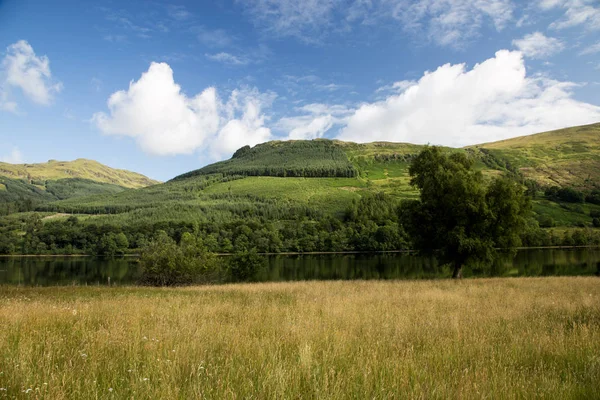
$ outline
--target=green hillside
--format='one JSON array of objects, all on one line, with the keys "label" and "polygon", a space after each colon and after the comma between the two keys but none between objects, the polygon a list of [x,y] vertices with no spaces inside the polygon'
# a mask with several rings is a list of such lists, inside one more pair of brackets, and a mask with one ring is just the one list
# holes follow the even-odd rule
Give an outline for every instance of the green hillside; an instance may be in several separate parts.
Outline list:
[{"label": "green hillside", "polygon": [[532,179],[544,186],[548,185],[569,186],[584,189],[591,189],[600,186],[600,123],[589,125],[569,128],[474,146],[475,148],[488,150],[492,154],[507,161],[521,171],[526,178]]},{"label": "green hillside", "polygon": [[273,141],[261,144],[251,148],[247,146],[241,148],[228,160],[209,165],[201,169],[184,174],[175,178],[175,180],[188,178],[201,175],[220,174],[226,175],[290,177],[353,177],[357,176],[357,170],[349,160],[346,154],[338,144],[328,140],[317,140],[313,141]]},{"label": "green hillside", "polygon": [[[166,213],[157,211],[151,214],[164,216],[166,220],[207,220],[207,214],[219,215],[222,210],[240,204],[248,205],[259,200],[277,201],[287,207],[309,207],[317,212],[340,217],[352,202],[369,193],[383,192],[394,198],[413,198],[417,193],[409,184],[408,168],[413,158],[424,146],[411,144],[380,142],[361,144],[320,139],[312,141],[268,142],[251,148],[247,146],[240,149],[231,158],[179,176],[164,184],[125,193],[56,202],[42,208],[42,210],[91,214],[120,214],[132,212],[136,215],[159,209],[170,210]],[[523,174],[523,178],[537,179],[541,186],[558,183],[544,178],[540,171],[549,166],[575,160],[569,152],[577,141],[579,148],[589,149],[585,156],[579,158],[588,162],[600,162],[600,152],[595,152],[600,133],[599,125],[589,125],[460,149],[447,149],[447,151],[465,151],[476,160],[476,166],[486,174],[493,175],[504,173]],[[581,221],[580,217],[568,218],[560,213],[574,214],[566,206],[553,212],[559,221],[571,221],[575,224]],[[600,181],[597,170],[588,169],[588,188]],[[579,187],[576,180],[562,180],[559,185]],[[535,211],[549,210],[548,206],[537,206]],[[179,208],[187,210],[177,217]],[[524,155],[530,148],[534,148],[529,156]]]},{"label": "green hillside", "polygon": [[[256,247],[260,251],[390,250],[406,247],[407,240],[399,223],[396,209],[402,200],[414,198],[418,194],[409,184],[409,164],[424,146],[382,142],[362,144],[325,140],[272,142],[238,150],[230,160],[219,162],[177,177],[168,182],[138,189],[119,192],[119,187],[93,189],[88,181],[79,182],[83,189],[76,185],[61,187],[59,181],[39,187],[19,181],[1,181],[0,192],[29,191],[45,198],[45,202],[35,205],[36,212],[49,217],[35,236],[41,242],[21,243],[23,249],[67,248],[71,245],[83,252],[105,252],[98,248],[103,240],[124,231],[130,249],[138,248],[158,230],[163,230],[176,239],[184,232],[198,232],[204,236],[213,250],[227,252]],[[590,167],[600,160],[598,145],[599,125],[591,125],[459,149],[446,148],[450,152],[465,152],[474,159],[476,168],[489,176],[506,173],[526,184],[533,199],[532,228],[522,234],[525,245],[585,244],[600,237],[592,227],[600,224],[600,192],[596,190],[600,178],[598,170]],[[13,231],[13,249],[18,247],[20,232],[25,232],[35,218],[32,213],[18,213],[0,219],[0,230]],[[545,173],[550,170],[560,170],[565,165],[572,166],[558,179]],[[570,234],[579,227],[587,230],[573,239]],[[97,196],[75,197],[98,189]],[[76,225],[68,218],[70,214],[77,217]],[[584,165],[578,170],[572,167],[577,163]],[[50,201],[49,195],[64,200]]]},{"label": "green hillside", "polygon": [[0,214],[13,210],[31,209],[34,204],[66,199],[104,194],[116,194],[130,188],[139,188],[159,183],[140,174],[124,170],[120,170],[111,168],[92,160],[79,159],[71,162],[51,161],[46,163],[32,164],[16,164],[0,163]]}]

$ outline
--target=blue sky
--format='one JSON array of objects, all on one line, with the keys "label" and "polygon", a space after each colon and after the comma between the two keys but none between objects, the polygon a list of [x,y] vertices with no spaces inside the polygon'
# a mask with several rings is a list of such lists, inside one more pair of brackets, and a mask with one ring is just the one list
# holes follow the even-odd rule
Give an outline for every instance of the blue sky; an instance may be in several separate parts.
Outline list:
[{"label": "blue sky", "polygon": [[90,158],[117,168],[131,169],[162,181],[230,155],[239,147],[276,139],[310,139],[322,137],[365,142],[381,140],[461,146],[518,136],[557,128],[600,121],[600,2],[593,0],[233,0],[160,2],[156,1],[86,1],[0,0],[0,160],[8,162],[36,162]]}]

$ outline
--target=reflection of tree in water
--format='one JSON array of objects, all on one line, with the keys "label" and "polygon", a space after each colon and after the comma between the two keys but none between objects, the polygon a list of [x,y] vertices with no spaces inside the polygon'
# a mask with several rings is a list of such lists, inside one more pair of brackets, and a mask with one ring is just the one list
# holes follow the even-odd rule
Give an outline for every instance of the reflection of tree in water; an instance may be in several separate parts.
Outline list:
[{"label": "reflection of tree in water", "polygon": [[[258,272],[257,281],[342,280],[363,279],[424,279],[447,278],[451,277],[451,269],[446,265],[439,265],[435,259],[405,254],[389,254],[303,255],[268,257],[268,268]],[[139,266],[133,258],[105,259],[74,257],[45,258],[41,257],[0,258],[0,284],[50,285],[93,284],[106,285],[109,276],[114,284],[134,284],[139,275]],[[520,251],[514,257],[510,254],[505,254],[497,259],[492,265],[465,268],[464,276],[540,276],[563,275],[600,275],[600,249],[537,249]]]},{"label": "reflection of tree in water", "polygon": [[25,257],[16,257],[6,260],[0,260],[1,269],[6,269],[6,277],[1,283],[47,286],[52,285],[91,284],[106,284],[109,276],[114,284],[134,283],[138,274],[138,267],[134,259],[104,259],[65,257],[49,258],[37,257],[33,258]]}]

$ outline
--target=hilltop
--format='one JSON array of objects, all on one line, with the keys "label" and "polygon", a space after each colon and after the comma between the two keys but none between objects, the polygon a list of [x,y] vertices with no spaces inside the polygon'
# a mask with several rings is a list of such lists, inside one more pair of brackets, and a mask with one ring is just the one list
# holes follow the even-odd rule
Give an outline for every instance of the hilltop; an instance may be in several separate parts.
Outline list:
[{"label": "hilltop", "polygon": [[93,160],[83,159],[79,159],[72,161],[62,161],[50,160],[46,163],[24,164],[11,164],[0,162],[0,175],[12,179],[18,179],[32,181],[42,181],[77,178],[90,180],[95,182],[104,183],[115,185],[125,188],[139,188],[157,184],[158,182],[138,173],[120,169],[114,169]]},{"label": "hilltop", "polygon": [[[0,163],[0,203],[18,202],[23,203],[44,202],[102,194],[115,194],[125,190],[141,188],[159,183],[140,174],[124,170],[111,168],[96,161],[84,159],[78,159],[74,161],[61,161],[51,160],[46,163],[26,164],[18,164]],[[17,209],[22,209],[24,204],[20,204]]]},{"label": "hilltop", "polygon": [[568,186],[585,189],[595,188],[600,185],[600,123],[568,128],[474,146],[471,148],[485,149],[497,157],[505,160],[521,171],[526,178],[532,179],[544,186],[549,185]]}]

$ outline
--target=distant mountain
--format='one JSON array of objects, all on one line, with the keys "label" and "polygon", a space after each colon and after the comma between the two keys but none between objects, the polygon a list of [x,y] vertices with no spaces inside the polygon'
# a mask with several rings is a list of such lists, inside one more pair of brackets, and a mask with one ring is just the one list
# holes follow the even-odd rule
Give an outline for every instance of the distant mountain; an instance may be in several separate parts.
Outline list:
[{"label": "distant mountain", "polygon": [[78,159],[73,161],[61,161],[51,160],[46,163],[26,164],[10,164],[0,162],[0,175],[12,179],[22,179],[32,181],[39,181],[80,178],[98,182],[111,184],[127,188],[140,188],[160,183],[141,174],[124,170],[111,168],[96,161],[85,159]]},{"label": "distant mountain", "polygon": [[0,202],[12,202],[25,201],[42,202],[101,194],[114,194],[129,189],[141,188],[159,183],[143,175],[129,171],[111,168],[96,161],[83,159],[68,162],[51,160],[46,163],[28,164],[16,164],[0,163]]}]

